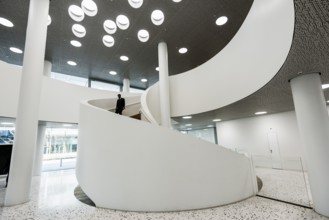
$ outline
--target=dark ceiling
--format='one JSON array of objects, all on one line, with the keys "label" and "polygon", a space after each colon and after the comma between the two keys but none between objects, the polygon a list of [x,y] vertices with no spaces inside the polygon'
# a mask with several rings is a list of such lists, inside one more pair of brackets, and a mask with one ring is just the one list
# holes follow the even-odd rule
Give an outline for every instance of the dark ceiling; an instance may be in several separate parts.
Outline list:
[{"label": "dark ceiling", "polygon": [[[232,104],[216,110],[195,115],[188,121],[181,118],[174,118],[174,120],[180,123],[176,128],[186,129],[185,124],[192,123],[194,128],[203,128],[209,125],[214,125],[211,119],[219,118],[223,120],[229,120],[255,116],[254,113],[258,111],[266,111],[270,114],[294,110],[291,88],[290,89],[289,79],[296,77],[299,73],[306,74],[320,71],[323,85],[329,83],[329,1],[325,0],[295,0],[295,27],[294,36],[291,48],[287,58],[284,64],[274,78],[265,86],[253,94]],[[325,89],[324,93],[326,100],[329,100],[329,89]]]},{"label": "dark ceiling", "polygon": [[[129,78],[131,87],[145,89],[158,81],[158,73],[155,69],[158,65],[157,46],[159,42],[164,41],[168,44],[169,73],[172,75],[192,69],[207,61],[225,47],[239,29],[251,7],[253,0],[204,0],[200,1],[194,0],[186,0],[176,3],[171,0],[145,0],[141,8],[135,9],[130,6],[127,0],[94,0],[98,7],[98,14],[93,17],[86,16],[81,23],[87,30],[86,36],[82,38],[75,37],[71,29],[73,24],[77,23],[70,18],[68,11],[70,5],[81,5],[82,0],[52,0],[50,3],[49,14],[52,18],[52,22],[48,29],[45,59],[52,62],[52,71],[121,85],[124,78]],[[23,55],[14,54],[8,50],[9,45],[24,49],[29,1],[25,0],[0,0],[0,15],[12,21],[15,25],[12,29],[0,25],[0,59],[10,63],[22,65]],[[116,44],[110,48],[103,45],[102,38],[106,33],[103,27],[103,22],[107,19],[114,20],[120,14],[125,14],[130,20],[130,27],[125,31],[118,29],[113,36]],[[151,22],[151,12],[156,9],[161,9],[165,15],[165,22],[158,27]],[[149,41],[145,43],[140,42],[136,36],[139,29],[147,29],[151,35]],[[224,15],[228,17],[228,23],[222,26],[215,25],[216,19]],[[70,40],[79,40],[83,46],[79,48],[70,45]],[[189,49],[187,54],[178,54],[178,48],[185,47]],[[129,61],[124,62],[119,59],[121,55],[129,56]],[[67,64],[68,59],[75,61],[78,65],[74,67]],[[119,75],[113,76],[109,74],[110,69],[116,71]],[[147,83],[139,81],[143,78],[149,79]]]},{"label": "dark ceiling", "polygon": [[[253,0],[182,0],[179,4],[169,0],[145,0],[141,9],[134,9],[130,7],[127,0],[95,0],[100,10],[95,17],[87,17],[81,22],[87,29],[87,36],[78,40],[84,45],[80,48],[73,47],[68,43],[75,38],[70,28],[74,22],[68,15],[68,6],[72,4],[80,5],[81,0],[52,0],[50,4],[50,14],[52,18],[52,23],[48,29],[46,59],[53,62],[53,71],[72,75],[87,77],[107,82],[121,84],[124,77],[130,78],[132,87],[144,89],[158,81],[158,75],[155,69],[157,65],[157,45],[159,41],[166,41],[168,45],[170,73],[172,75],[191,69],[203,63],[220,51],[232,38],[241,25],[251,6]],[[228,120],[254,116],[254,112],[263,110],[269,113],[275,113],[294,110],[291,91],[288,80],[296,76],[300,71],[304,74],[320,71],[323,83],[329,83],[329,0],[295,0],[295,30],[293,42],[287,59],[275,77],[265,86],[253,94],[235,103],[216,110],[195,115],[189,121],[178,118],[172,118],[181,124],[177,128],[186,129],[185,124],[191,123],[193,128],[202,128],[208,125],[213,125],[212,119],[217,118]],[[0,0],[0,17],[6,17],[14,22],[16,27],[9,29],[0,25],[0,59],[10,63],[22,65],[22,55],[12,53],[8,50],[9,46],[24,47],[26,23],[29,0]],[[113,36],[116,42],[115,46],[111,48],[104,47],[101,40],[105,32],[102,26],[105,19],[114,19],[120,13],[127,15],[130,19],[131,25],[127,31],[118,30]],[[165,14],[165,22],[160,26],[154,26],[150,20],[150,14],[155,9],[162,9]],[[142,43],[137,40],[137,31],[143,28],[148,29],[150,33],[150,40],[146,43]],[[215,26],[215,20],[222,15],[226,15],[230,19],[225,26]],[[176,52],[179,47],[185,47],[189,49],[188,53],[183,55]],[[130,56],[130,61],[124,63],[118,59],[123,54]],[[74,60],[79,64],[74,68],[66,64],[67,60]],[[112,76],[107,73],[112,69],[118,72],[118,76]],[[142,77],[149,80],[146,84],[139,81]],[[324,90],[326,99],[329,100],[329,91]]]}]

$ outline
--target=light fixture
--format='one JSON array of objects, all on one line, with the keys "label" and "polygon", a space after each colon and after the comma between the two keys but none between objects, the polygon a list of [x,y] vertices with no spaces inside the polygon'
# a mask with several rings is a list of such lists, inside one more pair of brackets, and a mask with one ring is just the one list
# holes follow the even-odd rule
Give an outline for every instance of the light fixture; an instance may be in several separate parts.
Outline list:
[{"label": "light fixture", "polygon": [[185,126],[192,126],[192,124],[185,124]]},{"label": "light fixture", "polygon": [[87,16],[91,16],[91,17],[96,15],[98,11],[98,9],[96,3],[92,0],[83,0],[81,4],[81,7],[84,12]]},{"label": "light fixture", "polygon": [[114,34],[117,30],[117,26],[115,22],[111,20],[105,20],[103,24],[103,27],[105,31],[109,34]]},{"label": "light fixture", "polygon": [[117,75],[117,72],[113,71],[110,71],[109,74],[113,75]]},{"label": "light fixture", "polygon": [[253,114],[258,115],[267,114],[267,112],[265,111],[259,111],[261,112],[256,112]]},{"label": "light fixture", "polygon": [[0,18],[0,24],[7,27],[13,27],[14,25],[11,21],[5,18],[1,17]]},{"label": "light fixture", "polygon": [[51,15],[48,15],[47,26],[49,26],[51,24],[52,20],[50,16]]},{"label": "light fixture", "polygon": [[214,119],[211,121],[216,122],[218,122],[222,120],[220,119]]},{"label": "light fixture", "polygon": [[162,11],[160,10],[154,10],[151,15],[151,19],[153,24],[156,25],[161,25],[164,21],[164,15]]},{"label": "light fixture", "polygon": [[158,71],[159,71],[159,67],[156,67],[155,70]]},{"label": "light fixture", "polygon": [[103,38],[103,44],[108,47],[112,47],[114,45],[115,41],[113,37],[109,35],[104,35]]},{"label": "light fixture", "polygon": [[188,49],[183,47],[184,48],[180,48],[179,51],[179,53],[184,54],[188,51]]},{"label": "light fixture", "polygon": [[142,29],[140,30],[139,30],[137,35],[139,40],[142,42],[147,42],[149,39],[149,32],[146,30]]},{"label": "light fixture", "polygon": [[173,2],[174,2],[178,3],[182,1],[180,0],[173,0]]},{"label": "light fixture", "polygon": [[69,16],[75,21],[77,22],[81,22],[84,18],[85,16],[84,11],[81,9],[82,8],[76,5],[70,5],[68,9]]},{"label": "light fixture", "polygon": [[225,16],[223,16],[219,17],[216,21],[216,25],[220,26],[225,24],[228,20],[229,19]]},{"label": "light fixture", "polygon": [[85,36],[86,34],[86,30],[82,25],[78,24],[74,24],[72,27],[72,31],[75,36],[81,38]]},{"label": "light fixture", "polygon": [[68,64],[72,66],[76,66],[78,64],[76,62],[72,61],[67,61],[67,65]]},{"label": "light fixture", "polygon": [[323,84],[322,87],[322,89],[326,89],[329,88],[329,84]]},{"label": "light fixture", "polygon": [[193,117],[191,116],[184,116],[181,118],[186,119],[191,119]]},{"label": "light fixture", "polygon": [[128,29],[130,23],[128,17],[124,15],[118,15],[116,19],[116,24],[121,30],[125,30]]},{"label": "light fixture", "polygon": [[124,55],[123,55],[119,57],[121,58],[120,59],[123,61],[128,61],[129,59],[130,58]]},{"label": "light fixture", "polygon": [[142,6],[143,2],[143,0],[128,0],[128,4],[129,3],[131,7],[136,8],[140,8]]},{"label": "light fixture", "polygon": [[13,52],[15,53],[22,54],[23,52],[21,49],[13,47],[8,48]]},{"label": "light fixture", "polygon": [[14,123],[8,122],[2,122],[1,125],[14,125]]},{"label": "light fixture", "polygon": [[144,78],[140,80],[143,82],[147,82],[148,80]]},{"label": "light fixture", "polygon": [[82,45],[79,41],[75,40],[72,40],[70,41],[71,45],[72,45],[76,47],[81,47]]},{"label": "light fixture", "polygon": [[329,100],[325,101],[328,103],[329,103]]}]

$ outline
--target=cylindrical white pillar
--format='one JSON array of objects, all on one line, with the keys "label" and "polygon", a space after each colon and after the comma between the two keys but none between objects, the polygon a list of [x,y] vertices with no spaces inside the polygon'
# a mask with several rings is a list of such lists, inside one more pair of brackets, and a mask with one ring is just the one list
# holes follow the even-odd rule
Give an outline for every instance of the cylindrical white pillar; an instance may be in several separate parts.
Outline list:
[{"label": "cylindrical white pillar", "polygon": [[36,139],[38,119],[39,105],[42,78],[43,74],[46,41],[47,27],[47,19],[49,7],[49,0],[30,0],[30,3],[26,36],[21,83],[20,90],[18,108],[16,120],[15,139],[12,154],[8,186],[6,193],[5,204],[7,206],[20,204],[29,201],[30,197],[30,189],[32,177],[33,161],[35,154]]},{"label": "cylindrical white pillar", "polygon": [[169,83],[168,64],[168,57],[167,44],[164,42],[160,42],[158,45],[158,50],[159,72],[159,94],[161,118],[161,125],[165,127],[171,127],[170,108],[170,87]]},{"label": "cylindrical white pillar", "polygon": [[33,168],[33,176],[40,176],[41,174],[42,168],[43,154],[45,137],[46,127],[45,125],[40,125],[38,126],[37,143],[37,148],[35,152],[35,156]]},{"label": "cylindrical white pillar", "polygon": [[123,81],[123,92],[129,92],[130,86],[130,80],[126,78],[124,78]]},{"label": "cylindrical white pillar", "polygon": [[314,204],[315,211],[321,214],[329,217],[329,170],[328,172],[329,164],[329,118],[324,96],[321,86],[321,82],[319,74],[315,73],[313,74],[303,75],[291,80],[291,86],[299,130],[306,155],[308,173],[310,184],[311,192]]},{"label": "cylindrical white pillar", "polygon": [[46,60],[44,62],[44,69],[43,73],[45,77],[46,76],[50,78],[51,77],[51,73],[52,63],[50,61]]}]

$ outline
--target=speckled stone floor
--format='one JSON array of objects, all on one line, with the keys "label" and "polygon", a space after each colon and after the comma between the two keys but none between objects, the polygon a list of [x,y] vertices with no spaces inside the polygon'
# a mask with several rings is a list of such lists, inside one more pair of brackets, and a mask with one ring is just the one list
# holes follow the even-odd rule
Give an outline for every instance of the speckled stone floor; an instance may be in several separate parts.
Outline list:
[{"label": "speckled stone floor", "polygon": [[[130,219],[139,220],[149,220],[153,219],[164,220],[178,220],[197,219],[204,220],[231,219],[252,220],[256,219],[269,220],[279,219],[292,220],[298,219],[307,220],[317,219],[322,220],[329,219],[320,215],[309,209],[270,200],[258,197],[253,197],[243,201],[225,206],[207,209],[191,211],[160,213],[148,213],[126,212],[97,208],[89,206],[80,202],[74,197],[73,192],[77,185],[74,170],[67,170],[62,171],[43,173],[41,178],[37,177],[33,178],[33,185],[31,201],[25,204],[9,207],[0,207],[0,220],[52,220],[56,219],[65,220],[89,220],[93,219],[97,220],[104,219],[126,220]],[[0,194],[3,200],[4,193]]]}]

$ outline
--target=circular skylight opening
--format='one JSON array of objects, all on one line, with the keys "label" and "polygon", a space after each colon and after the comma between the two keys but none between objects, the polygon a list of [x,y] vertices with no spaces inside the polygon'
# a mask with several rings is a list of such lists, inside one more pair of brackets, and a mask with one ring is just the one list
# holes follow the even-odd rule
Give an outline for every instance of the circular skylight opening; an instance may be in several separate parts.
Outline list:
[{"label": "circular skylight opening", "polygon": [[79,41],[73,40],[70,41],[71,45],[72,45],[76,47],[81,47],[82,45]]},{"label": "circular skylight opening", "polygon": [[181,118],[186,119],[191,119],[193,117],[191,116],[184,116]]},{"label": "circular skylight opening", "polygon": [[86,34],[86,30],[82,25],[78,24],[74,24],[72,27],[73,34],[77,37],[81,38],[85,36]]},{"label": "circular skylight opening", "polygon": [[143,30],[139,30],[137,35],[139,40],[142,42],[147,42],[149,39],[149,32],[147,30],[141,29]]},{"label": "circular skylight opening", "polygon": [[259,115],[266,114],[268,113],[265,111],[261,111],[259,112],[255,112],[255,115]]},{"label": "circular skylight opening", "polygon": [[14,25],[12,22],[5,18],[1,17],[0,18],[0,24],[7,27],[13,27]]},{"label": "circular skylight opening", "polygon": [[177,2],[175,3],[181,2],[181,0],[173,0],[173,2]]},{"label": "circular skylight opening", "polygon": [[123,15],[119,15],[118,17],[117,15],[116,22],[117,26],[121,29],[124,30],[128,29],[130,22],[129,24],[129,20],[127,16]]},{"label": "circular skylight opening", "polygon": [[23,52],[21,49],[13,47],[8,48],[13,52],[15,53],[22,54]]},{"label": "circular skylight opening", "polygon": [[143,82],[147,82],[148,80],[144,78],[140,80]]},{"label": "circular skylight opening", "polygon": [[78,64],[76,62],[72,61],[67,61],[67,65],[68,64],[72,66],[76,66]]},{"label": "circular skylight opening", "polygon": [[120,56],[120,59],[123,61],[128,61],[129,59],[127,56],[123,55],[124,56]]},{"label": "circular skylight opening", "polygon": [[108,47],[112,47],[114,45],[115,41],[113,37],[109,35],[104,35],[103,38],[103,44]]},{"label": "circular skylight opening", "polygon": [[189,50],[186,48],[180,48],[179,51],[179,53],[184,54]]},{"label": "circular skylight opening", "polygon": [[71,5],[68,9],[69,16],[75,21],[77,22],[81,22],[84,18],[85,17],[84,12],[79,6],[75,5]]},{"label": "circular skylight opening", "polygon": [[143,2],[143,0],[128,0],[128,4],[129,3],[131,7],[136,8],[140,8],[142,6]]},{"label": "circular skylight opening", "polygon": [[160,10],[154,10],[151,15],[151,19],[153,24],[157,25],[161,25],[164,21],[164,15],[162,11]]},{"label": "circular skylight opening", "polygon": [[84,13],[88,16],[95,16],[97,14],[98,10],[96,3],[92,0],[83,0],[81,4],[81,7]]},{"label": "circular skylight opening", "polygon": [[225,16],[223,16],[219,17],[216,21],[216,25],[221,26],[219,25],[224,25],[228,20],[229,19]]},{"label": "circular skylight opening", "polygon": [[117,72],[113,71],[110,71],[109,74],[113,75],[117,75]]},{"label": "circular skylight opening", "polygon": [[104,30],[109,34],[114,34],[116,32],[117,28],[117,27],[114,21],[110,20],[105,20],[103,26]]},{"label": "circular skylight opening", "polygon": [[48,16],[47,25],[49,26],[51,24],[52,20],[49,14]]}]

